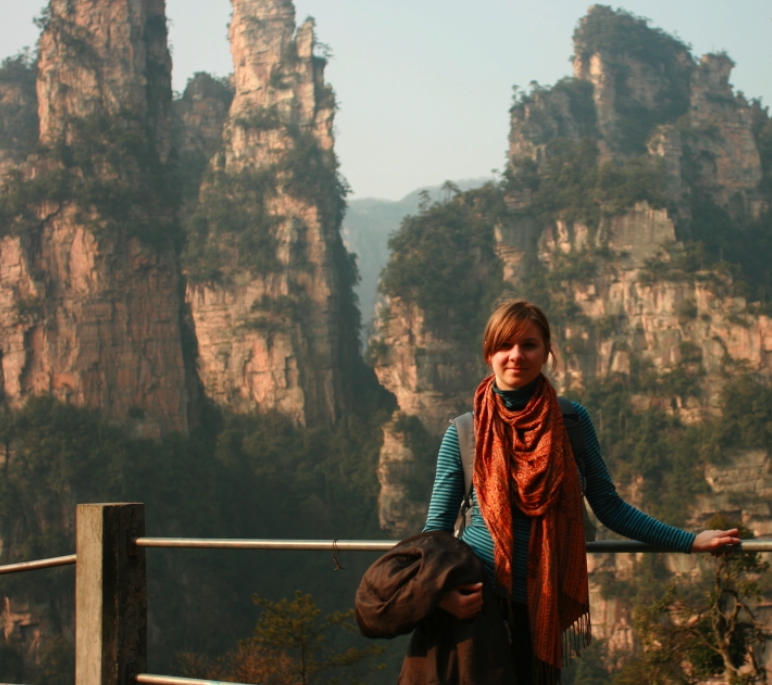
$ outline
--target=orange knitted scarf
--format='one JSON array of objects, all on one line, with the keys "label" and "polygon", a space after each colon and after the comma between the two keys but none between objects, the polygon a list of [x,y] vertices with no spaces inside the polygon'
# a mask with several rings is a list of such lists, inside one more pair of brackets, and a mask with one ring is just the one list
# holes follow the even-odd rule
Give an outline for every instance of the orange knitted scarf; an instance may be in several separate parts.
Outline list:
[{"label": "orange knitted scarf", "polygon": [[513,552],[518,541],[514,539],[513,512],[515,506],[532,519],[527,570],[527,603],[535,658],[534,671],[538,683],[558,683],[560,668],[568,663],[572,651],[577,651],[590,642],[589,599],[581,485],[556,393],[549,381],[541,374],[532,398],[521,412],[509,410],[493,389],[495,376],[488,377],[479,385],[474,398],[475,441],[474,484],[480,508],[493,540],[496,582],[504,592],[511,596]]}]

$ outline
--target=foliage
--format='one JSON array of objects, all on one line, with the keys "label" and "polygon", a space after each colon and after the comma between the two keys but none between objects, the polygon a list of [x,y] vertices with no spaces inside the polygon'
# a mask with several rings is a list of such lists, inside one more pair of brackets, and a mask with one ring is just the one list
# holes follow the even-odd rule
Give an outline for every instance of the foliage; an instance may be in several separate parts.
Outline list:
[{"label": "foliage", "polygon": [[[643,509],[675,526],[686,521],[690,497],[706,490],[701,468],[704,461],[700,454],[701,428],[682,425],[676,418],[655,407],[641,413],[631,412],[632,394],[646,393],[666,400],[681,393],[694,391],[690,384],[692,376],[683,369],[676,369],[672,377],[660,377],[649,369],[633,367],[631,375],[618,374],[602,380],[594,380],[589,383],[581,398],[595,418],[595,423],[603,453],[612,473],[624,483],[628,483],[639,477],[643,480],[640,492]],[[694,363],[690,360],[685,365]]]},{"label": "foliage", "polygon": [[[262,610],[252,638],[240,642],[237,648],[215,663],[190,653],[181,656],[187,676],[234,680],[233,682],[263,683],[267,685],[314,685],[318,683],[357,683],[359,672],[354,668],[364,660],[383,653],[383,648],[373,644],[363,648],[350,647],[344,651],[337,651],[327,646],[330,634],[341,630],[355,632],[354,611],[338,612],[322,617],[321,612],[310,595],[297,591],[293,600],[284,599],[274,602],[255,594],[253,600]],[[331,671],[336,677],[330,680],[326,673]]]},{"label": "foliage", "polygon": [[[322,150],[312,133],[300,134],[288,126],[286,130],[291,142],[290,148],[279,162],[258,169],[246,168],[236,174],[220,170],[208,171],[204,179],[199,205],[185,224],[186,242],[182,261],[191,282],[210,282],[227,281],[234,269],[249,271],[254,274],[275,272],[280,266],[276,253],[277,243],[274,229],[286,218],[268,210],[268,201],[280,192],[317,207],[321,221],[325,226],[338,228],[342,221],[348,187],[338,171],[338,161],[333,151]],[[343,268],[342,280],[353,285],[357,278],[355,264],[344,264],[341,260],[342,243],[334,248],[338,265]],[[304,254],[294,254],[294,263],[298,264],[305,258]],[[297,229],[302,233],[305,227],[298,225]],[[241,123],[252,126],[254,122]]]},{"label": "foliage", "polygon": [[[0,534],[3,538],[2,563],[69,554],[74,550],[74,515],[76,503],[107,501],[140,501],[146,503],[149,535],[227,536],[232,537],[340,538],[377,537],[377,463],[381,438],[380,425],[392,414],[393,404],[372,389],[373,379],[357,380],[357,406],[335,426],[301,430],[277,414],[241,416],[205,409],[200,427],[189,436],[171,435],[160,442],[133,439],[88,410],[58,403],[49,397],[32,398],[20,411],[7,411],[0,422]],[[237,634],[244,634],[253,618],[242,600],[256,583],[268,597],[286,593],[288,583],[319,595],[326,606],[349,603],[358,571],[367,558],[343,559],[347,573],[333,577],[330,558],[269,554],[257,568],[251,556],[204,555],[198,552],[157,553],[148,560],[151,619],[151,646],[162,671],[169,669],[165,659],[183,646],[202,652],[221,651]],[[0,579],[1,595],[47,607],[47,621],[55,633],[72,624],[72,569],[41,571],[35,584],[17,574]],[[199,630],[202,612],[226,628],[213,632]]]},{"label": "foliage", "polygon": [[271,170],[245,170],[237,174],[210,172],[202,190],[200,203],[186,224],[186,242],[182,257],[188,278],[193,282],[216,282],[225,280],[231,266],[257,273],[265,273],[277,270],[279,265],[276,255],[276,240],[272,230],[281,219],[267,212],[266,203],[269,197],[276,193],[276,178]]},{"label": "foliage", "polygon": [[209,161],[222,145],[222,134],[209,135],[209,129],[198,130],[194,127],[187,126],[183,116],[186,111],[195,110],[197,100],[204,99],[215,103],[224,118],[228,112],[234,96],[233,88],[228,78],[217,78],[205,72],[197,72],[189,80],[183,95],[175,99],[173,104],[175,115],[172,120],[172,146],[177,157],[176,168],[183,203],[189,206],[197,202],[202,181]]},{"label": "foliage", "polygon": [[723,389],[721,399],[722,421],[712,422],[705,438],[702,450],[704,458],[714,462],[722,460],[722,455],[729,451],[741,449],[763,449],[772,452],[772,388],[751,376],[742,375],[728,384]]},{"label": "foliage", "polygon": [[394,425],[394,431],[403,435],[406,445],[412,452],[414,460],[411,466],[411,470],[406,479],[409,497],[416,502],[428,502],[435,476],[437,456],[441,440],[428,432],[417,416],[400,414]]},{"label": "foliage", "polygon": [[759,151],[762,167],[763,177],[760,187],[761,191],[768,197],[772,196],[772,120],[769,116],[769,107],[763,107],[760,100],[755,99],[750,102],[752,121],[752,129],[757,147]]},{"label": "foliage", "polygon": [[561,674],[563,685],[611,685],[611,676],[605,664],[606,651],[606,643],[602,640],[594,639],[590,646],[584,650],[571,667],[563,670]]},{"label": "foliage", "polygon": [[707,490],[703,475],[704,464],[724,461],[727,455],[739,449],[772,449],[772,389],[752,376],[742,375],[729,379],[722,389],[720,402],[721,418],[687,426],[655,404],[644,412],[632,412],[632,396],[642,394],[666,402],[675,397],[683,398],[698,392],[702,369],[699,351],[686,344],[681,351],[681,363],[668,373],[659,374],[646,365],[633,365],[630,376],[621,374],[589,382],[581,398],[593,417],[604,457],[615,477],[625,484],[641,477],[640,494],[644,510],[674,525],[683,525],[688,514],[688,504],[694,496]]},{"label": "foliage", "polygon": [[767,257],[772,251],[772,212],[767,212],[756,219],[741,214],[732,215],[725,209],[716,205],[706,192],[696,187],[692,194],[692,219],[688,231],[689,238],[702,244],[705,266],[712,269],[722,268],[730,272],[734,277],[736,293],[754,301],[760,301],[765,311],[772,300],[772,268]]},{"label": "foliage", "polygon": [[421,210],[418,216],[406,217],[399,230],[392,235],[389,241],[391,257],[382,275],[380,289],[384,294],[418,304],[424,314],[427,327],[444,338],[466,343],[477,338],[484,325],[490,305],[501,292],[501,268],[494,251],[493,226],[504,217],[506,211],[502,195],[498,188],[490,184],[480,189],[457,194],[447,202],[437,202]]},{"label": "foliage", "polygon": [[346,209],[345,198],[349,191],[348,185],[339,173],[339,163],[333,150],[323,150],[314,136],[310,133],[304,133],[296,138],[291,149],[279,165],[278,173],[284,181],[283,188],[289,195],[313,204],[318,208],[323,220],[327,225],[339,227]]},{"label": "foliage", "polygon": [[[528,118],[532,121],[538,121],[544,117],[544,113],[548,113],[557,125],[557,137],[567,136],[569,132],[563,119],[559,100],[555,103],[554,93],[568,96],[569,110],[573,119],[572,124],[577,125],[581,136],[597,137],[597,116],[593,99],[593,87],[591,83],[575,78],[567,77],[557,81],[551,89],[532,81],[530,92],[513,85],[513,102],[509,112],[517,118],[525,118],[525,109],[527,105],[536,105],[528,109]],[[553,108],[553,103],[559,104]]]},{"label": "foliage", "polygon": [[[689,103],[689,79],[694,66],[690,56],[688,46],[659,29],[649,27],[647,20],[620,9],[614,10],[607,6],[595,5],[589,9],[587,16],[579,23],[574,34],[574,41],[578,49],[578,58],[585,62],[594,54],[601,54],[606,68],[612,73],[615,85],[615,102],[617,135],[609,142],[624,152],[642,154],[645,150],[645,143],[654,127],[658,124],[676,119],[687,111]],[[655,96],[655,102],[650,106],[639,99],[629,86],[630,58],[646,65],[653,72],[655,79],[665,82]]]},{"label": "foliage", "polygon": [[3,233],[33,234],[43,225],[39,215],[41,205],[57,207],[52,211],[60,211],[62,204],[72,204],[78,208],[77,220],[91,228],[98,237],[136,236],[149,244],[164,244],[178,239],[176,212],[179,202],[178,186],[171,166],[160,162],[151,130],[130,113],[115,116],[93,116],[69,123],[72,142],[60,141],[43,153],[40,161],[41,170],[32,178],[26,178],[19,171],[12,175],[0,194],[0,226]]},{"label": "foliage", "polygon": [[[760,560],[758,553],[742,553],[719,558],[714,561],[712,573],[697,581],[684,580],[671,586],[656,602],[637,605],[635,612],[635,629],[644,649],[643,653],[614,676],[613,683],[619,685],[682,683],[697,683],[723,674],[734,685],[766,681],[766,671],[758,659],[765,644],[772,637],[755,617],[751,604],[760,597],[759,575],[768,569],[768,564]],[[752,532],[717,516],[707,524],[708,528],[726,529],[740,527],[742,538],[752,537]]]},{"label": "foliage", "polygon": [[597,145],[591,138],[584,138],[576,141],[565,138],[558,138],[547,143],[547,160],[540,168],[528,160],[517,160],[507,174],[507,187],[514,192],[529,192],[532,200],[528,210],[542,225],[558,219],[582,223],[592,229],[597,228],[602,217],[620,214],[638,202],[646,201],[653,207],[663,207],[667,204],[664,170],[660,163],[644,156],[628,159],[619,165],[609,161],[599,167]]},{"label": "foliage", "polygon": [[21,159],[34,149],[38,136],[38,124],[36,82],[36,67],[32,54],[26,51],[3,60],[0,64],[0,90],[8,89],[13,95],[0,98],[0,148],[16,159]]}]

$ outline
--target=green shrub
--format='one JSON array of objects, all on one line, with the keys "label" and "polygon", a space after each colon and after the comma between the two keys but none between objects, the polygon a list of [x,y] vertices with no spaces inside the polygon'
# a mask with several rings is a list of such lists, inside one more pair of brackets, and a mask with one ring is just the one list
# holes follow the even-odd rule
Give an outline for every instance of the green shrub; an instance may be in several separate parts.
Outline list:
[{"label": "green shrub", "polygon": [[0,148],[16,160],[24,159],[36,146],[39,133],[36,86],[36,65],[30,52],[22,52],[15,56],[4,59],[0,65],[0,86],[10,87],[19,92],[16,99],[9,98],[0,103]]},{"label": "green shrub", "polygon": [[20,172],[13,172],[0,193],[0,229],[4,233],[29,233],[39,229],[42,223],[38,215],[40,205],[46,202],[58,204],[73,204],[78,208],[77,219],[91,228],[97,237],[136,236],[150,245],[167,244],[180,238],[176,216],[179,200],[179,188],[171,166],[160,162],[155,146],[153,133],[133,115],[125,113],[116,117],[96,116],[70,122],[72,143],[60,141],[41,155],[40,172],[30,179],[24,178]]},{"label": "green shrub", "polygon": [[493,226],[507,214],[500,190],[491,184],[480,189],[459,194],[443,204],[439,202],[424,209],[419,215],[405,218],[399,230],[392,235],[389,241],[391,257],[383,272],[380,287],[383,293],[417,304],[424,313],[426,326],[443,339],[455,340],[466,344],[478,337],[488,316],[489,307],[501,291],[501,266],[495,253]]},{"label": "green shrub", "polygon": [[[620,9],[614,10],[607,6],[593,5],[574,33],[574,42],[579,48],[579,58],[586,61],[593,53],[602,55],[605,67],[613,74],[615,86],[616,136],[608,143],[629,154],[645,153],[645,144],[655,125],[673,120],[686,113],[689,105],[690,76],[694,68],[688,46],[659,29],[649,27],[647,20]],[[664,78],[664,85],[657,94],[653,107],[639,101],[631,91],[627,82],[629,72],[626,57],[643,63],[653,70],[659,80]]]}]

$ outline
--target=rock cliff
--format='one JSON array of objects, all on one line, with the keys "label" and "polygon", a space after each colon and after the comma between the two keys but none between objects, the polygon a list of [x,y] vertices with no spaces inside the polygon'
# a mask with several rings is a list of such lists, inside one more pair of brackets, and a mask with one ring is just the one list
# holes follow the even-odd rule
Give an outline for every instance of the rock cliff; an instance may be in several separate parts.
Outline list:
[{"label": "rock cliff", "polygon": [[324,81],[325,58],[315,55],[314,23],[309,20],[296,30],[294,8],[290,0],[234,0],[230,34],[234,65],[234,96],[224,127],[222,145],[212,159],[201,186],[199,204],[188,224],[188,242],[184,261],[188,281],[187,294],[198,346],[198,370],[207,394],[218,403],[240,412],[277,410],[298,424],[333,423],[346,405],[352,361],[357,359],[358,313],[352,292],[357,272],[339,237],[346,188],[338,176],[331,129],[336,104],[332,90]]},{"label": "rock cliff", "polygon": [[168,192],[171,99],[170,68],[163,0],[97,2],[53,0],[44,14],[37,66],[37,98],[41,151],[5,172],[0,219],[0,308],[5,325],[0,336],[3,400],[15,408],[32,395],[46,393],[65,401],[96,408],[109,418],[130,426],[137,435],[156,437],[173,430],[187,430],[188,397],[181,345],[179,279],[175,248],[175,197]]},{"label": "rock cliff", "polygon": [[[533,299],[547,308],[554,325],[560,364],[552,376],[559,390],[588,403],[626,495],[655,511],[676,511],[645,490],[667,485],[647,485],[636,464],[625,462],[635,440],[623,416],[663,416],[675,426],[704,427],[722,414],[726,383],[745,373],[766,385],[772,375],[772,313],[766,305],[764,269],[750,253],[768,254],[769,194],[765,189],[759,132],[769,120],[757,105],[734,93],[728,83],[731,61],[722,54],[694,60],[685,45],[630,15],[594,5],[579,23],[575,36],[574,77],[521,94],[512,109],[508,168],[501,186],[488,192],[500,194],[502,206],[469,192],[427,208],[400,232],[405,248],[398,241],[381,285],[386,297],[370,347],[379,379],[399,400],[398,416],[416,417],[437,444],[447,418],[470,405],[473,389],[484,371],[479,355],[479,337],[490,303],[504,291]],[[410,449],[408,438],[390,423],[381,453],[381,524],[385,531],[401,535],[412,531],[429,491],[412,500],[403,480],[412,466],[433,457]],[[681,524],[700,525],[720,510],[738,516],[759,535],[769,535],[768,513],[756,496],[748,497],[748,509],[727,506],[708,467],[695,452],[690,470],[703,497],[693,508],[680,509]],[[476,205],[481,212],[474,227],[468,222],[462,243],[448,247],[435,240],[432,258],[420,251],[436,225],[451,227],[462,205]],[[629,605],[602,602],[596,587],[595,613],[611,626],[603,635],[629,647],[632,637]],[[464,306],[469,336],[431,322],[433,311],[446,313]],[[457,273],[448,264],[463,250],[480,258]],[[486,269],[488,288],[469,288],[466,272]],[[624,388],[612,410],[598,398],[610,397],[611,387]],[[445,274],[431,268],[431,258],[446,262]],[[481,235],[491,242],[487,254],[480,249]]]},{"label": "rock cliff", "polygon": [[36,84],[36,71],[30,55],[23,53],[17,56],[5,59],[0,67],[0,176],[26,157],[33,150],[38,138],[38,122]]}]

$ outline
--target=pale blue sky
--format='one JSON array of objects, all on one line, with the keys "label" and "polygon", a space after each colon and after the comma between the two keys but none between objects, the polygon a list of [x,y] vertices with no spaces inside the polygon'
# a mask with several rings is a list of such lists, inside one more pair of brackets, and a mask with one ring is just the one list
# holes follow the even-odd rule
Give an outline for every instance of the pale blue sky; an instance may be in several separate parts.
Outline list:
[{"label": "pale blue sky", "polygon": [[[337,149],[344,172],[356,196],[398,199],[415,188],[454,179],[484,176],[504,164],[512,84],[527,86],[532,79],[547,85],[570,73],[571,35],[578,19],[586,12],[588,0],[296,0],[298,20],[314,15],[319,40],[330,45],[334,54],[326,76],[337,91],[341,108],[337,118]],[[725,49],[737,64],[731,82],[749,97],[761,97],[766,105],[772,103],[772,2],[765,0],[627,0],[621,5],[692,45],[695,54]],[[206,70],[223,76],[232,70],[225,29],[230,15],[230,0],[167,0],[175,67],[174,86],[180,91],[194,71]],[[44,4],[42,0],[0,0],[0,57],[14,54],[25,45],[34,45],[38,33],[31,21]]]}]

